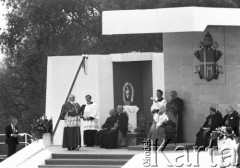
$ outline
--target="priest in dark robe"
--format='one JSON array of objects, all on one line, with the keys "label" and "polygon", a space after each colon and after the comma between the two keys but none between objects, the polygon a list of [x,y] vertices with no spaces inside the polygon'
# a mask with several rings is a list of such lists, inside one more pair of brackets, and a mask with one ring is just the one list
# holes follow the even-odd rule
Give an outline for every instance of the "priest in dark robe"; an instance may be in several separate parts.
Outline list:
[{"label": "priest in dark robe", "polygon": [[125,112],[123,112],[123,107],[122,105],[118,105],[117,108],[118,115],[117,122],[117,126],[116,126],[118,130],[118,147],[125,147],[127,144],[127,139],[126,139],[128,131],[128,122],[129,118],[127,113]]},{"label": "priest in dark robe", "polygon": [[70,94],[68,100],[62,107],[60,119],[64,120],[65,122],[65,124],[63,134],[63,141],[62,148],[68,148],[68,150],[78,150],[81,146],[81,141],[80,124],[80,120],[81,108],[79,104],[74,102],[75,100],[75,96],[72,94]]},{"label": "priest in dark robe", "polygon": [[237,112],[235,111],[234,111],[233,107],[229,106],[228,108],[227,106],[226,113],[227,113],[224,117],[223,119],[222,126],[231,127],[234,132],[234,133],[237,137],[239,134],[239,116]]},{"label": "priest in dark robe", "polygon": [[117,124],[117,111],[116,113],[115,109],[111,109],[109,112],[110,117],[107,118],[105,122],[102,126],[102,130],[98,131],[96,134],[96,140],[95,145],[99,146],[103,148],[112,148],[114,147],[114,143],[117,144],[117,131],[115,127],[116,133],[114,134],[110,134],[113,133],[113,129],[116,122]]},{"label": "priest in dark robe", "polygon": [[171,91],[170,96],[171,96],[171,100],[168,104],[169,107],[168,108],[172,109],[174,115],[177,119],[177,141],[178,143],[182,143],[183,141],[183,135],[182,120],[184,104],[183,100],[177,96],[177,92],[175,91]]},{"label": "priest in dark robe", "polygon": [[196,136],[197,137],[195,145],[198,146],[208,147],[209,146],[210,136],[211,132],[217,128],[221,126],[222,120],[222,116],[220,112],[218,112],[214,106],[211,106],[209,110],[210,115],[206,117],[206,120],[203,125],[200,129]]}]

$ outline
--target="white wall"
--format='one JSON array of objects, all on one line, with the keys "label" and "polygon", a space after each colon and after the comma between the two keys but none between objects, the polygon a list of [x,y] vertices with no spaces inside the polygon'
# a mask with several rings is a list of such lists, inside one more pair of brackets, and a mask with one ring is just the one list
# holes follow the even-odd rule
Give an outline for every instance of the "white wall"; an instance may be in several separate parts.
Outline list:
[{"label": "white wall", "polygon": [[[165,79],[164,76],[164,57],[163,53],[153,53],[152,64],[152,72],[153,88],[153,97],[156,97],[156,91],[157,89],[161,89],[163,91],[165,90],[164,79]],[[164,91],[164,95],[165,97],[165,93]]]},{"label": "white wall", "polygon": [[[139,61],[152,60],[153,84],[153,96],[156,97],[155,93],[158,88],[164,90],[164,70],[163,53],[126,53],[124,54],[98,55],[88,55],[87,66],[87,75],[84,74],[83,69],[81,69],[74,86],[72,92],[76,97],[76,101],[81,105],[86,104],[85,99],[85,95],[89,94],[92,95],[92,101],[97,103],[99,108],[100,118],[100,126],[104,123],[106,119],[109,115],[109,110],[115,107],[114,106],[113,79],[113,71],[112,62],[115,61],[119,62],[132,61]],[[53,118],[53,122],[54,128],[60,113],[61,108],[65,100],[74,78],[78,68],[82,60],[82,56],[57,56],[55,57],[48,57],[47,81],[46,102],[46,115]],[[64,125],[64,121],[60,121],[59,125],[54,137],[53,142],[54,145],[62,145],[62,141]],[[83,138],[83,131],[82,136]]]},{"label": "white wall", "polygon": [[[165,78],[165,86],[166,96],[169,101],[170,97],[169,94],[171,90],[176,90],[180,98],[183,98],[185,105],[185,109],[183,117],[184,137],[184,142],[195,142],[196,134],[202,124],[205,120],[205,118],[209,113],[209,106],[213,104],[225,115],[226,105],[230,104],[237,109],[240,104],[240,57],[239,53],[240,47],[240,28],[228,27],[208,27],[205,32],[197,32],[164,34],[163,37],[164,62]],[[207,84],[194,84],[194,58],[195,60],[194,52],[199,49],[199,45],[200,41],[203,41],[205,35],[208,30],[213,37],[213,40],[219,44],[219,49],[223,52],[226,62],[226,70],[224,70],[226,81],[225,83],[218,83],[214,81]],[[225,76],[220,74],[220,79]]]},{"label": "white wall", "polygon": [[98,94],[99,99],[99,103],[100,121],[100,128],[105,121],[108,116],[109,118],[109,111],[114,108],[114,102],[113,83],[113,70],[111,56],[109,55],[99,55],[98,57],[97,55],[98,69],[98,76],[97,81],[98,79],[98,84],[99,96]]},{"label": "white wall", "polygon": [[[47,83],[46,104],[46,115],[53,118],[53,125],[54,128],[58,118],[63,104],[64,103],[78,68],[82,60],[82,56],[60,56],[56,57],[48,57]],[[88,72],[86,76],[83,72],[83,69],[81,69],[79,75],[73,88],[72,92],[76,97],[76,101],[81,105],[86,103],[85,99],[85,95],[88,94],[92,95],[92,100],[98,104],[99,102],[98,79],[98,65],[97,61],[96,56],[88,56]],[[62,145],[63,130],[64,126],[64,121],[61,120],[58,127],[53,140],[53,145]]]}]

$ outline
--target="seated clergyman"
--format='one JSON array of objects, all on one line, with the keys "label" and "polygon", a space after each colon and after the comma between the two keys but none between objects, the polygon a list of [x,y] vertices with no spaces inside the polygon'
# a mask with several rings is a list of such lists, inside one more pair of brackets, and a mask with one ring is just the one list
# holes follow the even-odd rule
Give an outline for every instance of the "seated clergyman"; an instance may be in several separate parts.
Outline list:
[{"label": "seated clergyman", "polygon": [[117,140],[118,136],[116,127],[117,119],[117,111],[116,113],[115,109],[111,109],[109,112],[110,117],[107,118],[105,122],[102,126],[102,130],[98,131],[96,135],[96,140],[95,145],[98,145],[103,148],[113,148],[117,147]]},{"label": "seated clergyman", "polygon": [[171,110],[168,109],[167,111],[166,106],[161,106],[158,113],[156,114],[159,114],[154,116],[154,120],[156,127],[151,127],[150,132],[150,138],[152,141],[154,145],[160,145],[164,142],[166,141],[166,134],[168,131],[173,129],[176,125],[177,120],[176,119],[174,115]]},{"label": "seated clergyman", "polygon": [[212,106],[211,106],[209,110],[210,115],[206,117],[206,120],[203,125],[200,129],[196,135],[197,138],[196,141],[195,145],[197,146],[201,146],[206,147],[209,145],[209,140],[211,132],[221,125],[222,120],[222,116],[221,113],[216,110],[216,107]]},{"label": "seated clergyman", "polygon": [[238,136],[239,134],[239,116],[237,112],[235,111],[234,110],[232,106],[228,106],[226,109],[226,114],[223,119],[222,124],[222,126],[231,127],[234,132],[235,136]]}]

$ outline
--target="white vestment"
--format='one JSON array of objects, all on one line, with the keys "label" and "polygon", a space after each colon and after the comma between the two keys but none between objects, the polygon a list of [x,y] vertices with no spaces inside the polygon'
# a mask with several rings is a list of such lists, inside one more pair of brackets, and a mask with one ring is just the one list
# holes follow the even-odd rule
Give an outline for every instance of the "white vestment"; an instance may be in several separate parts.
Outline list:
[{"label": "white vestment", "polygon": [[93,117],[95,119],[93,120],[87,120],[89,121],[85,120],[84,123],[83,130],[98,130],[99,128],[99,114],[98,110],[97,105],[96,103],[91,103],[93,104],[87,104],[85,107],[84,113],[83,116],[85,118],[89,117]]},{"label": "white vestment", "polygon": [[[168,118],[166,114],[164,113],[165,115],[162,114],[160,117],[158,113],[154,113],[153,116],[153,120],[159,124],[156,124],[156,127],[159,127],[164,120],[166,120],[166,118]],[[154,110],[161,110],[159,109],[163,106],[165,106],[166,108],[167,102],[164,98],[162,101],[158,102],[159,101],[154,101],[151,107],[151,112]]]}]

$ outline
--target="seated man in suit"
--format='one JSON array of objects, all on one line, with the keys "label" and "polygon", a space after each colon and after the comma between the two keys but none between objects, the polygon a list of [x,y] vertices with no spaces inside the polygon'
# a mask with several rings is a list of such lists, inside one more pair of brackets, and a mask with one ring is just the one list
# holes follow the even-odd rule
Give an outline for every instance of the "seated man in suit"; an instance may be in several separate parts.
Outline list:
[{"label": "seated man in suit", "polygon": [[205,122],[196,135],[197,137],[195,145],[198,146],[202,146],[207,147],[209,144],[209,139],[211,132],[221,125],[222,121],[222,116],[220,112],[216,111],[216,108],[213,106],[211,106],[209,111],[210,115],[207,117]]},{"label": "seated man in suit", "polygon": [[222,126],[231,127],[234,132],[235,136],[238,136],[239,134],[239,117],[237,112],[235,111],[234,111],[233,107],[229,106],[228,106],[226,110],[226,114],[227,113],[224,117],[222,122]]},{"label": "seated man in suit", "polygon": [[122,105],[118,105],[117,108],[118,115],[117,119],[117,123],[116,127],[118,130],[118,147],[125,146],[127,145],[126,137],[128,132],[128,124],[129,118],[127,113],[123,111],[123,107]]},{"label": "seated man in suit", "polygon": [[18,130],[16,126],[18,122],[19,121],[15,118],[12,118],[11,123],[10,125],[7,125],[5,130],[6,136],[6,143],[8,146],[8,153],[7,157],[9,157],[15,153],[16,153],[16,149],[18,142]]}]

